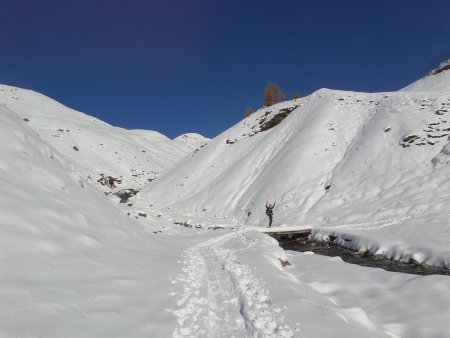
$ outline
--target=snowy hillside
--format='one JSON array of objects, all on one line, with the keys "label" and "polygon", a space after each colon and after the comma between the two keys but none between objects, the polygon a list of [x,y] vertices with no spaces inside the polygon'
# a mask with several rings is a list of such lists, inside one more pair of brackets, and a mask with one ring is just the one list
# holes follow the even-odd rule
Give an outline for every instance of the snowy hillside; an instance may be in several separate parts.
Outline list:
[{"label": "snowy hillside", "polygon": [[[443,63],[438,71],[397,92],[371,94],[322,89],[307,97],[264,108],[210,141],[197,134],[184,134],[172,141],[157,132],[140,130],[126,131],[72,110],[38,93],[0,85],[0,337],[329,337],[449,337],[447,321],[450,315],[450,278],[443,275],[418,276],[344,263],[340,257],[326,257],[308,252],[284,251],[274,239],[262,233],[267,223],[264,204],[276,200],[273,230],[312,227],[311,239],[322,239],[361,252],[401,261],[405,265],[429,265],[450,269],[450,182],[450,72]],[[182,227],[192,225],[231,229],[208,230]]]},{"label": "snowy hillside", "polygon": [[[320,226],[367,223],[368,228],[390,223],[403,223],[412,218],[434,215],[446,223],[449,217],[450,183],[450,167],[448,163],[450,124],[450,70],[421,79],[404,91],[370,94],[322,89],[305,98],[282,103],[262,109],[210,141],[206,146],[183,161],[183,165],[174,167],[148,186],[139,197],[139,204],[143,209],[150,204],[160,213],[175,215],[176,220],[195,224],[212,222],[264,226],[267,222],[264,206],[267,200],[276,202],[275,215],[276,225],[314,224]],[[423,236],[435,236],[434,232],[423,229]],[[448,238],[444,237],[441,249],[450,254],[445,244]],[[404,228],[399,226],[398,236],[404,235]],[[445,261],[450,265],[450,255]],[[363,225],[352,228],[364,229]]]},{"label": "snowy hillside", "polygon": [[[6,108],[0,107],[0,221],[0,256],[1,262],[0,285],[0,337],[67,337],[94,336],[98,337],[125,336],[131,332],[133,336],[146,336],[160,332],[162,337],[170,332],[149,323],[136,314],[141,308],[143,313],[149,309],[142,295],[148,291],[148,287],[161,288],[167,281],[152,276],[154,269],[164,272],[164,263],[147,260],[152,256],[164,251],[164,246],[147,230],[117,209],[103,194],[88,185],[54,148],[43,143],[35,132],[18,116]],[[170,320],[170,314],[155,311],[154,317],[163,320]],[[153,300],[155,305],[169,295],[159,297],[155,295]]]},{"label": "snowy hillside", "polygon": [[[258,225],[265,217],[262,208],[268,198],[277,200],[280,222],[292,223],[304,220],[311,222],[326,222],[339,220],[390,217],[440,210],[445,206],[438,201],[448,199],[449,193],[445,183],[449,173],[449,167],[433,165],[433,160],[442,162],[450,131],[450,91],[435,92],[402,92],[371,94],[335,91],[324,89],[298,101],[282,103],[259,111],[213,140],[205,147],[148,187],[148,199],[163,206],[175,207],[182,214],[240,218],[247,209],[253,211],[247,222]],[[266,131],[258,132],[262,120],[268,120],[285,110],[294,109],[279,125]],[[429,193],[431,187],[438,203],[423,205],[419,195]],[[399,181],[404,183],[399,191]],[[446,77],[450,87],[449,73]],[[403,201],[407,206],[401,208]]]},{"label": "snowy hillside", "polygon": [[[154,179],[164,170],[174,165],[177,161],[191,152],[191,147],[179,142],[172,141],[158,132],[142,130],[126,130],[112,126],[95,118],[73,110],[49,98],[35,92],[18,88],[0,85],[0,103],[21,116],[39,135],[43,140],[50,144],[66,157],[77,164],[77,169],[94,184],[106,191],[113,191],[132,188],[137,189]],[[117,189],[109,187],[105,178],[110,176],[115,178],[114,184]]]},{"label": "snowy hillside", "polygon": [[202,136],[202,135],[194,133],[189,133],[178,136],[177,138],[174,139],[174,140],[183,144],[188,147],[193,151],[197,151],[199,149],[203,147],[208,143],[209,139]]},{"label": "snowy hillside", "polygon": [[435,69],[429,72],[427,76],[412,84],[404,88],[403,91],[428,92],[448,92],[449,81],[450,59],[443,62]]},{"label": "snowy hillside", "polygon": [[[292,307],[285,316],[286,293],[279,291],[270,297],[271,285],[289,282],[292,274],[282,270],[278,258],[287,258],[275,241],[257,232],[201,233],[174,228],[166,234],[158,235],[125,215],[101,193],[88,185],[71,164],[54,148],[44,143],[22,118],[5,107],[0,107],[0,180],[1,186],[0,213],[0,258],[2,262],[0,278],[0,337],[149,337],[212,336],[216,337],[275,336],[294,337],[303,332],[336,332],[377,337],[384,336],[384,329],[373,330],[355,321],[363,311],[353,314],[334,305],[305,284],[302,288],[310,294],[301,296],[302,291],[290,291],[307,302]],[[330,317],[326,326],[320,330],[299,323],[296,314],[300,309],[312,318],[319,318],[325,314]],[[252,266],[257,262],[266,266],[255,276]],[[322,309],[324,301],[328,304],[328,309]]]}]

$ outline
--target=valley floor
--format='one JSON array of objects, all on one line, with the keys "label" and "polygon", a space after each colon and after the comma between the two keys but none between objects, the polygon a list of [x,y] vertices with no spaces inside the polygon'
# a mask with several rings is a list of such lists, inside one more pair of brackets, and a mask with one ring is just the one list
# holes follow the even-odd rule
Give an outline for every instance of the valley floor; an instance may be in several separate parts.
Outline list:
[{"label": "valley floor", "polygon": [[[447,322],[450,317],[450,278],[446,276],[420,276],[391,272],[344,263],[341,259],[283,250],[275,240],[254,228],[227,230],[188,229],[173,226],[162,233],[149,232],[117,248],[105,246],[86,252],[66,252],[62,255],[16,257],[3,262],[0,292],[3,301],[0,305],[0,337],[266,337],[445,337],[450,335]],[[25,270],[15,271],[16,265]]]},{"label": "valley floor", "polygon": [[[443,276],[418,276],[391,272],[348,264],[340,259],[282,250],[275,241],[259,232],[241,230],[222,233],[217,231],[215,236],[202,241],[184,252],[181,264],[182,272],[171,280],[177,288],[176,294],[177,306],[172,310],[179,322],[172,336],[237,337],[434,337],[446,337],[450,332],[444,323],[450,314],[449,303],[450,278]],[[287,261],[291,264],[282,268],[281,261]]]}]

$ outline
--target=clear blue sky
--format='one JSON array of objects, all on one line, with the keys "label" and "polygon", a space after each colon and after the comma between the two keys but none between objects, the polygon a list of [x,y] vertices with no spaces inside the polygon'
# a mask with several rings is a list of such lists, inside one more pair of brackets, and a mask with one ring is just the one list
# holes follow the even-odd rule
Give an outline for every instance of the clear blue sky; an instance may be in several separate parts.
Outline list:
[{"label": "clear blue sky", "polygon": [[450,58],[450,0],[341,0],[330,1],[273,0],[269,1],[223,0],[72,0],[0,0],[0,83],[32,89],[49,96],[72,108],[79,110],[121,127],[156,130],[172,138],[186,132],[197,132],[209,137],[215,136],[240,120],[247,106],[261,107],[263,89],[269,81],[276,82],[289,98],[298,89],[304,96],[322,87],[369,92],[396,90],[418,79],[444,59]]}]

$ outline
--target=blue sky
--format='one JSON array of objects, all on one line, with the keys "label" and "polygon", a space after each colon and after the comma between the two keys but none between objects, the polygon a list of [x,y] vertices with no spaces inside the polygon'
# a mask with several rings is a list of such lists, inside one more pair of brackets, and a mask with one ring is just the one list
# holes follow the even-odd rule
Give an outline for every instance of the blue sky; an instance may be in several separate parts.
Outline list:
[{"label": "blue sky", "polygon": [[159,1],[147,0],[81,0],[73,1],[51,0],[0,0],[0,83],[32,89],[49,96],[70,107],[94,116],[119,127],[156,130],[172,138],[186,132],[197,132],[209,137],[215,136],[240,121],[247,106],[261,107],[263,89],[268,82],[276,82],[289,98],[298,90],[305,96],[322,87],[369,92],[396,90],[416,80],[450,56],[450,1],[444,0],[308,1],[163,0]]}]

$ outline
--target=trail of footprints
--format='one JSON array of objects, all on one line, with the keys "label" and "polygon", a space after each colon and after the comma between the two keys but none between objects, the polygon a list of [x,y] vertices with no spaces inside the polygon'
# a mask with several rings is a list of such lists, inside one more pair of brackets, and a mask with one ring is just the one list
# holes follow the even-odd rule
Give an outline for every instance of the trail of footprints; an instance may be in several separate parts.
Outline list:
[{"label": "trail of footprints", "polygon": [[[235,241],[237,236],[226,236],[203,242],[185,251],[182,273],[171,282],[175,284],[182,283],[183,287],[183,293],[177,303],[178,308],[172,311],[177,318],[179,326],[172,333],[172,337],[294,337],[293,331],[284,323],[283,309],[272,305],[268,292],[264,287],[262,281],[254,277],[250,268],[238,261],[234,250],[225,248],[221,245],[233,237]],[[245,236],[240,237],[245,243]]]}]

